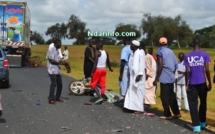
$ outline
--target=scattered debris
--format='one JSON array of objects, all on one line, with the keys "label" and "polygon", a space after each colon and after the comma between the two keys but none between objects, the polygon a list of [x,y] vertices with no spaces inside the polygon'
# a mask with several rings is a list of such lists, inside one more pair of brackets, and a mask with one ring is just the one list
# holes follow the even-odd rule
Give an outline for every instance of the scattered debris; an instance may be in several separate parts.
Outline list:
[{"label": "scattered debris", "polygon": [[124,127],[127,129],[131,129],[133,127],[128,126]]},{"label": "scattered debris", "polygon": [[13,90],[13,92],[22,92],[22,90]]},{"label": "scattered debris", "polygon": [[49,120],[43,119],[39,119],[38,120],[43,121],[47,121]]},{"label": "scattered debris", "polygon": [[83,103],[86,105],[92,105],[92,103],[88,102]]},{"label": "scattered debris", "polygon": [[122,129],[112,129],[112,132],[122,132]]},{"label": "scattered debris", "polygon": [[188,130],[187,129],[183,129],[179,132],[185,133],[183,132],[188,132]]},{"label": "scattered debris", "polygon": [[63,131],[67,131],[71,130],[71,128],[65,127],[61,127],[61,133]]},{"label": "scattered debris", "polygon": [[38,101],[36,104],[36,106],[40,106],[42,104]]},{"label": "scattered debris", "polygon": [[153,113],[150,113],[144,112],[144,114],[142,115],[147,116],[154,117],[157,116]]}]

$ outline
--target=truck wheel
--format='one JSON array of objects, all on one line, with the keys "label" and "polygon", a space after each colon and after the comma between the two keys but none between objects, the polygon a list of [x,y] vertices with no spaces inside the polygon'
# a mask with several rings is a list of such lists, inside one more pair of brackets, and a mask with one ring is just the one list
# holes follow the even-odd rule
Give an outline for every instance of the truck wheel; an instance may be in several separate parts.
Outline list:
[{"label": "truck wheel", "polygon": [[75,82],[71,82],[69,85],[69,90],[72,94],[77,95],[79,96],[84,94],[85,92],[85,87],[83,83],[79,81],[73,81]]},{"label": "truck wheel", "polygon": [[5,80],[7,81],[3,81],[2,84],[3,88],[9,88],[9,80]]}]

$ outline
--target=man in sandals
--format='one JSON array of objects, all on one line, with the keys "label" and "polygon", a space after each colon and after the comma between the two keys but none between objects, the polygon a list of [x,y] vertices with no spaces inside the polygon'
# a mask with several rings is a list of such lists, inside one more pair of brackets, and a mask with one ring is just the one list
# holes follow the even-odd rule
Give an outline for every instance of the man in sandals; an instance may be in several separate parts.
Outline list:
[{"label": "man in sandals", "polygon": [[[158,49],[157,56],[157,60],[158,68],[156,77],[154,82],[153,83],[155,86],[159,80],[160,84],[160,90],[161,88],[160,95],[164,111],[163,116],[160,116],[160,119],[165,119],[180,118],[181,116],[177,102],[176,95],[174,92],[175,74],[175,72],[178,66],[178,63],[176,57],[174,53],[171,49],[168,48],[167,43],[167,39],[164,37],[163,37],[159,39],[159,44],[162,46]],[[170,110],[170,107],[173,113],[175,115],[172,117]]]},{"label": "man in sandals", "polygon": [[139,49],[140,43],[139,41],[133,40],[130,47],[131,47],[132,53],[129,59],[129,64],[128,62],[129,68],[129,77],[130,75],[129,81],[129,85],[126,94],[124,104],[124,108],[134,111],[134,114],[140,114],[144,112],[144,105],[143,107],[144,100],[145,82],[145,70],[144,72],[145,66],[145,53],[144,51]]},{"label": "man in sandals", "polygon": [[[95,103],[95,104],[103,102],[105,96],[106,82],[106,63],[108,66],[110,71],[113,72],[110,65],[109,54],[104,50],[103,49],[103,44],[101,43],[97,43],[96,46],[97,51],[95,57],[95,61],[92,72],[91,76],[92,76],[91,84],[91,88],[95,91],[98,96],[98,100]],[[101,94],[100,94],[98,89],[96,85],[98,84],[99,83],[101,90]]]},{"label": "man in sandals", "polygon": [[48,52],[48,61],[49,59],[48,66],[48,71],[50,78],[51,82],[50,89],[49,97],[48,97],[50,105],[51,104],[56,104],[54,96],[55,92],[55,89],[57,85],[56,101],[62,102],[64,101],[60,98],[62,90],[62,85],[61,70],[60,65],[65,65],[69,63],[65,62],[61,62],[60,59],[61,58],[58,50],[61,48],[61,40],[57,39],[54,42],[54,47],[50,48]]}]

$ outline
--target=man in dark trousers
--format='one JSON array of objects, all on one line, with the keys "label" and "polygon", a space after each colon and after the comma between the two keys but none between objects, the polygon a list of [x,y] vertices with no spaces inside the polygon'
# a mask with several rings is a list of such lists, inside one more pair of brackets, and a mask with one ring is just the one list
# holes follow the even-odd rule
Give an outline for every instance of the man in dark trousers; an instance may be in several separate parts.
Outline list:
[{"label": "man in dark trousers", "polygon": [[[194,37],[192,45],[193,47],[193,51],[192,51],[187,54],[186,55],[184,59],[184,64],[186,67],[186,77],[185,75],[186,81],[186,85],[188,100],[189,105],[190,109],[190,113],[193,126],[193,132],[199,132],[206,127],[206,120],[207,100],[207,92],[211,90],[212,87],[211,82],[209,67],[210,58],[208,54],[208,53],[205,52],[199,49],[201,43],[199,39]],[[200,100],[199,112],[198,109],[198,96]],[[206,76],[208,81],[208,85],[207,87],[206,80]]]},{"label": "man in dark trousers", "polygon": [[61,62],[60,59],[61,58],[58,50],[61,48],[61,40],[57,39],[54,42],[54,47],[52,47],[48,50],[48,54],[47,57],[49,61],[48,64],[48,71],[50,78],[51,82],[50,89],[49,97],[48,97],[50,105],[51,104],[56,104],[55,101],[54,95],[55,93],[55,89],[57,85],[56,101],[62,102],[64,101],[60,98],[62,90],[62,85],[61,70],[60,65],[64,65],[69,64],[65,62]]},{"label": "man in dark trousers", "polygon": [[[157,54],[157,58],[158,68],[156,77],[154,82],[153,83],[155,86],[159,80],[160,84],[160,90],[161,88],[160,95],[161,99],[164,111],[164,112],[163,116],[160,116],[160,119],[165,119],[180,118],[181,116],[177,102],[176,98],[176,94],[174,92],[175,75],[175,71],[176,71],[178,65],[176,57],[174,53],[171,49],[168,48],[167,43],[167,39],[164,37],[163,37],[159,39],[159,43],[161,46],[158,50]],[[173,117],[171,114],[170,109],[170,107],[172,111],[174,115]]]},{"label": "man in dark trousers", "polygon": [[93,46],[93,40],[91,39],[90,38],[88,47],[86,47],[84,55],[85,55],[84,60],[84,72],[85,78],[87,78],[91,77],[91,72],[92,74],[93,67],[95,60],[95,56],[96,50]]}]

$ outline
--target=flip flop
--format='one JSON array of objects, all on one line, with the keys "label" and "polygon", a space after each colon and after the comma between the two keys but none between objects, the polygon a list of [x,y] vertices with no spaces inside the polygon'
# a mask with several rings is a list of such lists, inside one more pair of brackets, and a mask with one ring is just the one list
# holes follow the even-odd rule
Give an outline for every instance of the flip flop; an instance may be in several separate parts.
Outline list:
[{"label": "flip flop", "polygon": [[172,116],[168,117],[164,116],[160,116],[160,119],[169,120],[173,119],[172,118]]},{"label": "flip flop", "polygon": [[94,104],[98,104],[103,102],[103,99],[98,99],[98,100],[94,102]]}]

